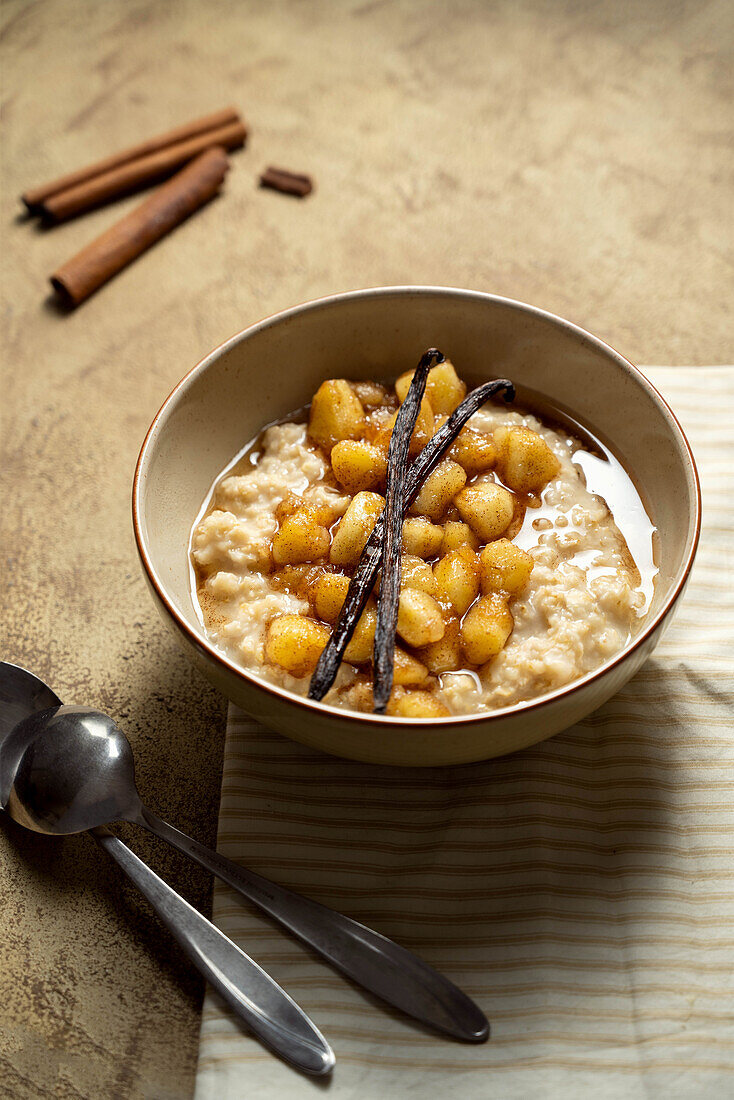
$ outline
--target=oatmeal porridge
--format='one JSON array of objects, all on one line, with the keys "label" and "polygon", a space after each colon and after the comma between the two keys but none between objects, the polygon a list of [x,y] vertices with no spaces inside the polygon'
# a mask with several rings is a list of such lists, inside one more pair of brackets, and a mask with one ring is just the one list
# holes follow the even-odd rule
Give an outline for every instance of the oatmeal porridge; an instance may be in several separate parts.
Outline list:
[{"label": "oatmeal porridge", "polygon": [[[649,607],[654,577],[653,528],[629,478],[612,454],[561,418],[494,400],[476,411],[419,491],[404,520],[393,689],[387,714],[412,717],[474,714],[512,705],[553,691],[599,667],[629,642]],[[308,694],[310,679],[337,620],[356,565],[383,508],[388,447],[397,412],[409,388],[412,371],[391,385],[335,379],[324,382],[303,414],[267,427],[217,480],[193,527],[190,550],[195,597],[207,635],[229,658],[264,679],[300,695]],[[325,703],[359,711],[372,711],[372,663],[376,616],[373,595],[363,610]],[[412,461],[465,396],[467,389],[448,360],[432,369],[409,446]]]}]

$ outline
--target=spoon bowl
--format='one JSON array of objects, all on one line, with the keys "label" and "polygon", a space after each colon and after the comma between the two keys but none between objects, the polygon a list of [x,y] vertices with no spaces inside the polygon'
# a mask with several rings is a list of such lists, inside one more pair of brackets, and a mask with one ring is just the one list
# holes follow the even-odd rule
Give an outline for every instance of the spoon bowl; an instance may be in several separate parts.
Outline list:
[{"label": "spoon bowl", "polygon": [[1,661],[0,666],[0,808],[6,808],[19,762],[28,743],[28,736],[35,739],[35,733],[24,734],[18,731],[24,720],[36,712],[61,705],[61,700],[42,680],[22,667]]},{"label": "spoon bowl", "polygon": [[[137,821],[142,805],[135,784],[133,753],[128,740],[110,717],[96,710],[79,706],[60,705],[29,714],[16,728],[15,738],[26,746],[18,762],[6,809],[22,824],[39,833],[62,835],[80,832],[120,820]],[[0,760],[4,754],[0,745]]]}]

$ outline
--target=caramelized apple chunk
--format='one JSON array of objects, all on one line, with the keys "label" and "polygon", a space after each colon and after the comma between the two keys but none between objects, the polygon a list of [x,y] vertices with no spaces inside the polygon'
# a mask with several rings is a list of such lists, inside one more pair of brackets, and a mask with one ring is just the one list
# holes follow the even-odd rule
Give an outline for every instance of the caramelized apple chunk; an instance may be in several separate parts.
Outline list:
[{"label": "caramelized apple chunk", "polygon": [[[429,370],[426,388],[428,398],[435,413],[446,415],[451,413],[458,406],[465,396],[467,389],[465,384],[458,376],[452,364],[448,359]],[[395,389],[401,403],[405,400],[414,372],[410,371],[400,376],[395,384]]]},{"label": "caramelized apple chunk", "polygon": [[472,664],[481,665],[495,657],[501,652],[513,629],[514,622],[506,597],[497,592],[481,597],[469,610],[463,620],[461,627],[461,639],[467,660]]},{"label": "caramelized apple chunk", "polygon": [[272,619],[267,631],[265,646],[265,653],[268,660],[278,665],[297,678],[303,677],[312,673],[331,633],[327,627],[305,616],[294,614],[285,614]]},{"label": "caramelized apple chunk", "polygon": [[436,579],[430,565],[421,558],[412,555],[404,554],[401,557],[401,588],[411,588],[426,592],[430,595],[436,597],[438,590]]},{"label": "caramelized apple chunk", "polygon": [[439,605],[436,600],[425,592],[410,588],[401,590],[398,609],[397,632],[406,643],[413,647],[425,646],[442,638],[445,631],[444,619]]},{"label": "caramelized apple chunk", "polygon": [[320,510],[313,505],[304,502],[282,519],[272,541],[272,557],[276,565],[305,563],[317,561],[328,553],[331,539],[329,530],[321,521]]},{"label": "caramelized apple chunk", "polygon": [[355,665],[366,663],[372,660],[377,618],[374,602],[370,602],[365,608],[356,624],[352,637],[344,652],[344,660]]},{"label": "caramelized apple chunk", "polygon": [[493,482],[486,482],[465,487],[455,498],[455,504],[462,518],[478,536],[482,542],[489,542],[499,537],[505,532],[513,517],[514,511],[514,497],[506,488]]},{"label": "caramelized apple chunk", "polygon": [[351,566],[356,565],[377,521],[385,506],[384,498],[375,492],[362,491],[354,496],[338,525],[334,534],[330,551],[330,559],[333,564],[339,566]]},{"label": "caramelized apple chunk", "polygon": [[402,545],[406,554],[426,559],[434,557],[438,554],[444,534],[443,528],[424,518],[409,517],[404,521],[402,531]]},{"label": "caramelized apple chunk", "polygon": [[387,467],[386,453],[373,444],[364,440],[340,440],[331,451],[331,465],[337,481],[352,495],[360,491],[377,489],[384,487]]},{"label": "caramelized apple chunk", "polygon": [[494,440],[498,450],[497,467],[503,482],[515,492],[526,494],[538,493],[557,474],[560,468],[559,461],[543,438],[537,433],[523,426],[499,427],[494,431]]},{"label": "caramelized apple chunk", "polygon": [[428,691],[415,691],[395,690],[391,696],[386,711],[389,716],[409,718],[435,718],[451,716],[447,707]]},{"label": "caramelized apple chunk", "polygon": [[305,505],[305,499],[302,497],[289,491],[275,508],[275,517],[279,524],[292,515]]},{"label": "caramelized apple chunk", "polygon": [[485,546],[480,555],[482,592],[503,591],[513,596],[519,595],[529,582],[534,563],[532,556],[504,537]]},{"label": "caramelized apple chunk", "polygon": [[319,565],[305,563],[301,564],[285,564],[270,574],[270,585],[278,591],[284,591],[297,595],[302,598],[307,598],[311,588],[318,578],[323,575],[323,568]]},{"label": "caramelized apple chunk", "polygon": [[425,683],[428,677],[428,669],[423,663],[400,647],[396,646],[394,652],[394,665],[393,684],[403,686],[413,686]]},{"label": "caramelized apple chunk", "polygon": [[497,451],[493,440],[490,436],[467,427],[460,432],[456,441],[449,450],[449,457],[461,465],[469,476],[485,472],[493,468],[497,460]]},{"label": "caramelized apple chunk", "polygon": [[439,592],[452,606],[457,615],[463,615],[479,594],[480,582],[480,559],[472,548],[465,545],[449,552],[437,562],[433,569],[433,574],[438,586]]},{"label": "caramelized apple chunk", "polygon": [[455,671],[463,665],[463,655],[460,634],[460,625],[458,619],[451,619],[446,623],[444,636],[437,641],[421,648],[418,652],[419,659],[426,667],[431,674],[438,675],[445,672]]},{"label": "caramelized apple chunk", "polygon": [[466,544],[476,551],[479,549],[480,544],[479,540],[467,523],[456,520],[449,520],[443,523],[443,533],[439,551],[440,557]]},{"label": "caramelized apple chunk", "polygon": [[328,452],[338,441],[346,439],[358,440],[363,433],[366,421],[363,406],[349,383],[344,379],[332,379],[322,383],[312,399],[309,418],[308,433],[311,438]]},{"label": "caramelized apple chunk", "polygon": [[312,607],[316,616],[324,622],[336,623],[349,587],[349,577],[338,573],[322,573],[311,586],[309,594]]},{"label": "caramelized apple chunk", "polygon": [[466,474],[462,467],[449,459],[444,459],[427,478],[423,484],[411,508],[412,512],[417,515],[423,515],[434,521],[439,519],[443,516],[449,505],[465,486],[466,482]]}]

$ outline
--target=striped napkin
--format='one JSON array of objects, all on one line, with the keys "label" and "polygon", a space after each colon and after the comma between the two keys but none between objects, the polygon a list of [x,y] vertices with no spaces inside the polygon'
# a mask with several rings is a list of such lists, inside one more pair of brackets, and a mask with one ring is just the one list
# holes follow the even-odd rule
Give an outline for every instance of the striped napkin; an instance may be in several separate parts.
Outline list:
[{"label": "striped napkin", "polygon": [[[491,762],[440,769],[393,769],[329,758],[271,733],[232,708],[228,721],[218,845],[223,854],[372,926],[419,953],[473,995],[491,1020],[493,1037],[486,1046],[466,1046],[435,1035],[370,1000],[217,881],[214,896],[214,921],[288,989],[332,1043],[338,1061],[328,1093],[332,1100],[402,1097],[570,1100],[577,1097],[674,1098],[734,1096],[734,859],[734,677],[732,665],[733,588],[732,583],[734,368],[653,368],[647,372],[681,418],[699,463],[704,495],[704,532],[691,583],[676,620],[650,661],[620,694],[585,721],[535,748]],[[313,1098],[319,1086],[289,1069],[242,1032],[213,993],[206,993],[195,1100]]]}]

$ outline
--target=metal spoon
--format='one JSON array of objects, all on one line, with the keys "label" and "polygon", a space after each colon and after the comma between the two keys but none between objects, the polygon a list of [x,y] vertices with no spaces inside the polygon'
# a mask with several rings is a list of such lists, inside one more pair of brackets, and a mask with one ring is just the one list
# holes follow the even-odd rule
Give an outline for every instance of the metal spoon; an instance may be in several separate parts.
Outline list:
[{"label": "metal spoon", "polygon": [[[138,887],[190,959],[231,1008],[267,1046],[301,1071],[314,1075],[329,1074],[335,1063],[333,1052],[321,1034],[306,1015],[277,983],[218,929],[165,883],[118,838],[104,828],[94,828],[91,834],[97,842]],[[20,760],[29,746],[25,722],[42,708],[43,713],[61,706],[60,700],[41,680],[17,666],[0,663],[0,807],[11,809],[13,779]],[[9,811],[22,824],[34,826],[21,807],[19,816]]]},{"label": "metal spoon", "polygon": [[133,757],[128,740],[109,716],[83,707],[57,706],[29,716],[13,730],[13,745],[0,754],[0,791],[9,782],[6,800],[9,813],[28,827],[47,833],[69,833],[120,820],[142,825],[200,863],[270,915],[358,984],[420,1021],[463,1041],[482,1042],[488,1038],[489,1024],[478,1006],[449,980],[406,949],[352,919],[274,883],[208,849],[154,815],[142,804],[135,785]]}]

